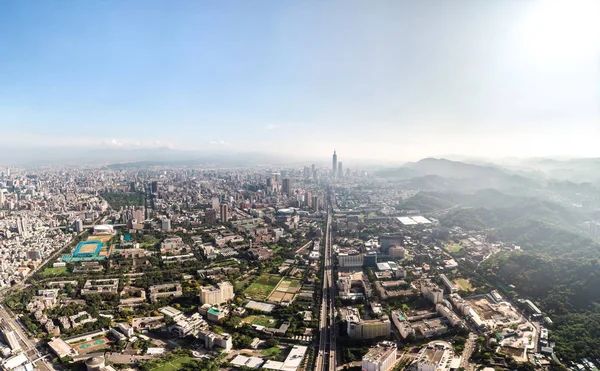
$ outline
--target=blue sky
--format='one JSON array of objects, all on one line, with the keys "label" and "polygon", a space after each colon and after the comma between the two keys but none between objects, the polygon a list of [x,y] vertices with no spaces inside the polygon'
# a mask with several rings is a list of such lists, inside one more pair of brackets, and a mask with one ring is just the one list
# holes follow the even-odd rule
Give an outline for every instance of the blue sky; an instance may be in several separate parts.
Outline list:
[{"label": "blue sky", "polygon": [[260,151],[328,156],[334,148],[349,157],[411,160],[429,155],[456,154],[487,156],[538,156],[547,155],[600,156],[600,29],[594,18],[600,11],[598,1],[466,1],[159,1],[0,1],[0,146],[45,147],[58,151],[70,147],[131,148],[167,147],[192,150]]}]

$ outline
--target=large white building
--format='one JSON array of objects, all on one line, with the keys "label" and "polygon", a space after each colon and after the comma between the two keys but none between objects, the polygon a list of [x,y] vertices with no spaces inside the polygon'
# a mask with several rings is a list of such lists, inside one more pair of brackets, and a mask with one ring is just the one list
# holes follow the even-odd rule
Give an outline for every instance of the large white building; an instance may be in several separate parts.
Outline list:
[{"label": "large white building", "polygon": [[355,339],[372,339],[382,337],[389,337],[391,330],[391,322],[388,316],[384,316],[380,319],[366,320],[361,319],[357,309],[355,308],[349,308],[346,313],[347,331],[348,336]]},{"label": "large white building", "polygon": [[232,284],[227,281],[217,283],[217,287],[211,286],[205,286],[200,288],[200,300],[202,304],[206,304],[217,305],[224,303],[234,298],[234,292]]},{"label": "large white building", "polygon": [[393,368],[396,361],[397,353],[397,346],[394,342],[385,341],[379,343],[374,347],[370,348],[367,354],[363,356],[361,369],[364,371],[387,371]]},{"label": "large white building", "polygon": [[455,353],[451,344],[443,341],[434,341],[427,344],[427,346],[421,349],[418,354],[413,363],[414,367],[417,371],[448,371],[459,368],[460,366],[461,357]]},{"label": "large white building", "polygon": [[426,298],[435,304],[441,303],[444,299],[443,298],[444,293],[442,289],[434,283],[430,281],[424,281],[421,286],[421,294]]}]

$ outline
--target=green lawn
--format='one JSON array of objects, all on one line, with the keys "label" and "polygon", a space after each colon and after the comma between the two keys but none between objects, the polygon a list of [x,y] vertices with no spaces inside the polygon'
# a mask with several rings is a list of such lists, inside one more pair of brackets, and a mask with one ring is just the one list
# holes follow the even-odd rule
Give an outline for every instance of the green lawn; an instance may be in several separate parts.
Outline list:
[{"label": "green lawn", "polygon": [[167,363],[161,366],[154,368],[153,371],[176,371],[180,369],[182,365],[189,362],[193,360],[193,358],[191,357],[186,356],[184,357],[178,358]]},{"label": "green lawn", "polygon": [[473,288],[469,281],[465,279],[461,278],[455,280],[457,284],[461,287],[462,290],[469,291],[473,291]]},{"label": "green lawn", "polygon": [[272,347],[272,348],[265,349],[261,351],[261,354],[265,356],[274,356],[279,355],[280,351],[280,348],[276,347]]},{"label": "green lawn", "polygon": [[242,320],[247,323],[266,327],[270,328],[274,328],[278,327],[279,323],[279,321],[273,317],[272,316],[262,315],[255,315],[247,317]]},{"label": "green lawn", "polygon": [[279,276],[273,275],[264,274],[259,277],[244,291],[246,296],[258,299],[266,299],[273,290],[277,285],[281,279]]},{"label": "green lawn", "polygon": [[300,286],[300,282],[299,282],[295,280],[293,281],[291,281],[290,286],[291,287],[293,288],[298,287]]},{"label": "green lawn", "polygon": [[48,267],[41,272],[41,275],[47,277],[52,276],[56,276],[64,274],[68,273],[67,272],[67,268],[65,267],[55,267],[57,268],[52,267]]},{"label": "green lawn", "polygon": [[281,277],[276,275],[263,274],[257,278],[256,282],[260,284],[266,285],[270,285],[274,287],[278,284],[281,279]]},{"label": "green lawn", "polygon": [[266,299],[269,295],[272,290],[273,290],[274,286],[259,284],[261,283],[253,282],[245,291],[245,295],[252,298],[259,299]]},{"label": "green lawn", "polygon": [[452,244],[447,244],[443,247],[450,253],[454,253],[458,252],[463,248],[460,244],[454,243]]}]

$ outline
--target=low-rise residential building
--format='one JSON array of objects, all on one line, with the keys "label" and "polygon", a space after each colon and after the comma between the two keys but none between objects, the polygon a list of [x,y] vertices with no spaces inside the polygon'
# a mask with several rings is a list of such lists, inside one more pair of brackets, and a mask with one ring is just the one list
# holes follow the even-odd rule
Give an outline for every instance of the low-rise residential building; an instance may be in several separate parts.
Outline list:
[{"label": "low-rise residential building", "polygon": [[179,282],[170,283],[166,284],[151,286],[149,289],[150,294],[149,296],[152,303],[156,302],[162,298],[174,297],[178,297],[182,296],[182,287]]}]

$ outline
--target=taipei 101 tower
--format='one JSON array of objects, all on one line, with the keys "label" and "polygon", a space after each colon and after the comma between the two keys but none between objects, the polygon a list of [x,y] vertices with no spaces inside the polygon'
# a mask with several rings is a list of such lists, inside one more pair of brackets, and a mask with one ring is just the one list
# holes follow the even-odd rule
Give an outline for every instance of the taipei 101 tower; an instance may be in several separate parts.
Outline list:
[{"label": "taipei 101 tower", "polygon": [[337,159],[337,155],[335,149],[334,151],[333,158],[332,171],[333,177],[336,177],[337,170],[338,168]]}]

